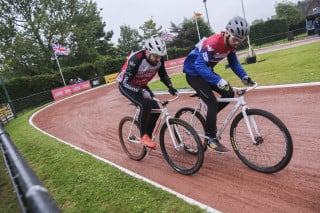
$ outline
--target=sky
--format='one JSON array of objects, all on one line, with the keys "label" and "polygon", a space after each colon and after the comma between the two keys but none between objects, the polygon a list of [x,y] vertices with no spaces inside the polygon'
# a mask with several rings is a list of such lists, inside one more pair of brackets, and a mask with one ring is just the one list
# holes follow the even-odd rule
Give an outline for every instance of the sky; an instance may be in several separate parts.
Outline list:
[{"label": "sky", "polygon": [[[242,1],[243,3],[245,17],[250,25],[254,20],[261,19],[266,20],[275,14],[275,4],[285,2],[282,0],[225,0],[221,1],[215,0],[207,0],[205,4],[202,0],[161,0],[157,1],[143,0],[94,0],[97,4],[97,8],[101,10],[100,14],[103,20],[106,24],[105,31],[113,30],[114,34],[112,38],[112,43],[117,43],[117,41],[120,36],[120,26],[125,25],[130,26],[130,28],[139,30],[139,27],[143,25],[145,21],[152,19],[157,25],[157,27],[162,26],[162,29],[166,29],[171,26],[171,22],[177,25],[181,24],[185,18],[189,19],[193,17],[194,12],[198,12],[202,14],[202,18],[207,22],[207,13],[208,15],[210,25],[214,32],[219,32],[224,29],[227,22],[234,16],[238,15],[244,17],[242,6]],[[300,0],[290,0],[288,1],[296,4]]]}]

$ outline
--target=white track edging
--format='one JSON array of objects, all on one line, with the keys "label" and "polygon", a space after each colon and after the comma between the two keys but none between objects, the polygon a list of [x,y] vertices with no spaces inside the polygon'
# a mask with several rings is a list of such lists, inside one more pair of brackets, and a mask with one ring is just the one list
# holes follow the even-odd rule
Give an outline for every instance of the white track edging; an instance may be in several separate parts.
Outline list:
[{"label": "white track edging", "polygon": [[208,212],[213,213],[219,213],[221,212],[211,207],[197,201],[191,198],[177,192],[171,189],[140,175],[132,171],[118,165],[110,161],[91,153],[85,150],[70,143],[52,135],[37,127],[32,121],[34,116],[35,116],[43,110],[52,106],[67,99],[71,98],[75,96],[83,94],[83,93],[75,95],[74,95],[59,101],[53,103],[47,106],[32,114],[32,115],[29,119],[29,124],[39,131],[46,135],[59,141],[75,149],[90,155],[97,159],[117,168],[123,172],[138,179],[140,179],[154,186],[170,193],[174,195],[188,203],[192,205],[195,205]]}]

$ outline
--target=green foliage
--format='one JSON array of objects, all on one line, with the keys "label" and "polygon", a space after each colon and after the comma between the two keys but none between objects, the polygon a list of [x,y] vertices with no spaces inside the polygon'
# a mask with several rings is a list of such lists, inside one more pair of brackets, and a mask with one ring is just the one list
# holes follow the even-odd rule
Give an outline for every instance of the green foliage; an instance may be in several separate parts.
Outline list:
[{"label": "green foliage", "polygon": [[287,24],[285,19],[273,19],[265,22],[261,22],[251,26],[250,35],[251,42],[256,45],[261,45],[261,44],[273,41],[280,40],[284,38],[286,38],[287,34],[286,35],[287,29]]},{"label": "green foliage", "polygon": [[97,72],[97,70],[95,64],[87,63],[86,64],[82,64],[78,66],[72,67],[68,67],[62,70],[65,79],[67,82],[65,83],[68,83],[67,79],[68,80],[72,78],[74,79],[75,78],[79,77],[83,79],[84,80],[88,80],[93,78]]},{"label": "green foliage", "polygon": [[122,26],[120,26],[120,37],[118,40],[118,46],[117,46],[119,54],[122,56],[128,56],[131,51],[136,51],[142,48],[139,44],[140,42],[141,44],[141,38],[137,29],[131,29],[130,26],[124,25]]},{"label": "green foliage", "polygon": [[[194,18],[186,19],[186,17],[181,25],[177,25],[173,23],[171,23],[170,33],[171,32],[175,34],[176,34],[172,42],[168,43],[168,47],[176,47],[181,48],[194,46],[195,44],[199,42],[199,38],[195,20]],[[200,37],[200,38],[205,37],[207,37],[213,34],[213,33],[206,22],[201,18],[197,19],[197,20]]]},{"label": "green foliage", "polygon": [[167,49],[167,53],[170,61],[171,58],[172,59],[184,57],[195,47],[193,46],[189,46],[191,47],[178,48],[172,47],[168,47]]},{"label": "green foliage", "polygon": [[30,76],[25,76],[13,78],[7,81],[6,83],[6,87],[12,99],[20,98],[21,97],[25,97],[31,94],[36,93],[43,91],[52,89],[61,86],[60,80],[59,78],[60,76],[56,74],[42,74],[44,75]]},{"label": "green foliage", "polygon": [[[5,82],[6,88],[12,100],[20,98],[29,96],[29,95],[46,91],[50,91],[53,89],[64,86],[62,78],[60,73],[58,70],[54,73],[37,75],[33,76],[25,76],[15,77],[10,79]],[[123,65],[126,59],[125,57],[119,57],[113,58],[110,56],[102,56],[95,64],[89,63],[83,63],[78,66],[63,68],[62,72],[67,85],[69,80],[79,77],[85,80],[89,80],[93,79],[96,75],[103,76],[109,74],[118,72]],[[34,96],[35,100],[30,97],[30,102],[38,103],[42,103],[46,100],[40,100],[38,96]],[[1,103],[7,102],[4,92],[0,89],[0,99]],[[17,106],[19,109],[23,106]],[[25,104],[29,106],[26,102]]]},{"label": "green foliage", "polygon": [[112,53],[112,45],[109,44],[112,33],[105,34],[104,29],[105,25],[96,7],[96,3],[80,0],[69,1],[51,0],[33,0],[19,1],[3,0],[0,4],[1,17],[0,50],[3,67],[7,76],[31,76],[50,72],[55,69],[55,63],[48,63],[53,56],[53,52],[51,46],[52,43],[59,43],[64,45],[72,50],[69,56],[60,61],[62,66],[73,66],[85,62],[93,62],[97,59],[99,54],[106,53],[103,49],[107,48],[111,49],[108,53]]},{"label": "green foliage", "polygon": [[292,30],[292,26],[295,25],[296,25],[301,22],[305,18],[302,12],[294,3],[290,2],[282,2],[284,3],[280,3],[276,4],[275,8],[276,12],[278,18],[282,18],[286,20],[288,28],[286,29]]},{"label": "green foliage", "polygon": [[[12,78],[6,82],[6,87],[12,99],[15,99],[28,96],[32,94],[38,93],[44,91],[51,90],[60,87],[64,86],[59,70],[55,73],[49,74],[44,74],[33,76],[24,76]],[[92,79],[96,73],[98,74],[95,64],[82,64],[75,67],[69,67],[61,70],[67,83],[70,78],[75,78],[80,77],[85,80]]]},{"label": "green foliage", "polygon": [[47,52],[43,52],[41,46],[33,41],[35,40],[29,37],[24,33],[17,33],[14,40],[13,45],[10,49],[5,49],[7,48],[2,49],[4,54],[5,60],[5,68],[3,74],[9,77],[12,75],[17,76],[32,76],[37,75],[43,73],[49,72],[52,65],[50,60],[50,56]]},{"label": "green foliage", "polygon": [[161,32],[162,26],[158,26],[160,27],[156,28],[156,24],[157,25],[152,19],[152,18],[149,20],[145,21],[143,25],[138,28],[143,31],[142,38],[142,40],[144,40],[151,37],[153,35],[160,35],[163,33]]},{"label": "green foliage", "polygon": [[100,58],[96,63],[96,65],[99,75],[105,75],[114,73],[119,72],[121,68],[125,62],[126,61],[126,57],[120,57],[102,56],[104,57],[100,57]]}]

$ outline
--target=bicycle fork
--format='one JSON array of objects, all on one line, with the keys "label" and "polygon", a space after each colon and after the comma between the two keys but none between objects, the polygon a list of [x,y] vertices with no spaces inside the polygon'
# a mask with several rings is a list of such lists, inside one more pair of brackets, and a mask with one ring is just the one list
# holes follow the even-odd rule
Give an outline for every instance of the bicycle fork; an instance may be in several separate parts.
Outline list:
[{"label": "bicycle fork", "polygon": [[[181,141],[183,141],[178,128],[177,125],[174,124],[173,127],[173,129],[171,128],[169,120],[173,117],[169,116],[167,116],[165,121],[168,128],[169,133],[173,144],[175,149],[178,151],[179,151],[181,147],[184,147],[184,143]],[[177,139],[178,139],[179,143],[176,142],[175,135]],[[173,132],[174,130],[174,134]]]},{"label": "bicycle fork", "polygon": [[[247,107],[243,107],[242,110],[243,117],[248,130],[252,141],[255,145],[259,144],[261,142],[261,138],[262,138],[255,120],[254,115],[247,115],[246,110],[249,108]],[[257,137],[254,136],[256,135]],[[253,131],[254,129],[254,133]]]},{"label": "bicycle fork", "polygon": [[[133,118],[132,122],[130,126],[128,137],[128,141],[135,143],[140,143],[140,139],[138,135],[140,135],[140,131],[132,131],[134,130],[132,129],[137,127],[134,125],[139,113],[139,109],[140,110],[137,106],[136,111],[136,112]],[[132,134],[134,132],[137,134]]]}]

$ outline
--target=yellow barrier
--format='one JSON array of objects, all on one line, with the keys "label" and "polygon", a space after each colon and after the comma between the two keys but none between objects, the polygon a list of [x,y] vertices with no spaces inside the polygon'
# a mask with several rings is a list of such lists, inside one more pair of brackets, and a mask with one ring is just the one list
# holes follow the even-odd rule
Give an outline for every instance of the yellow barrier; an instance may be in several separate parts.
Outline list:
[{"label": "yellow barrier", "polygon": [[6,122],[14,117],[13,113],[9,104],[7,102],[6,104],[2,104],[0,107],[0,119],[3,123],[7,123]]},{"label": "yellow barrier", "polygon": [[117,77],[118,73],[115,73],[111,74],[104,76],[106,83],[110,83],[115,82]]}]

